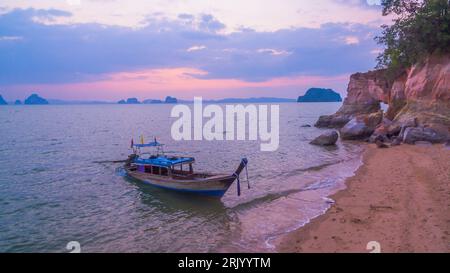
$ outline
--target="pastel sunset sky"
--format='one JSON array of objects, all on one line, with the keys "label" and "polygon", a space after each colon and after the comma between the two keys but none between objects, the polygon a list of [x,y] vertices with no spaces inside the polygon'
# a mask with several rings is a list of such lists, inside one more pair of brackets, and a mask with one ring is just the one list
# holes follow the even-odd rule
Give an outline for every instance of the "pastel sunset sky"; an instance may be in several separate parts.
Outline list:
[{"label": "pastel sunset sky", "polygon": [[134,96],[140,99],[159,99],[169,95],[184,99],[192,99],[194,95],[209,98],[242,97],[276,97],[295,98],[311,87],[321,87],[332,88],[344,95],[349,75],[356,72],[372,69],[380,49],[373,39],[380,31],[380,24],[389,23],[388,18],[382,18],[378,0],[145,0],[1,0],[0,5],[0,93],[7,100],[23,99],[34,91],[47,98],[69,100],[106,100],[113,101]]}]

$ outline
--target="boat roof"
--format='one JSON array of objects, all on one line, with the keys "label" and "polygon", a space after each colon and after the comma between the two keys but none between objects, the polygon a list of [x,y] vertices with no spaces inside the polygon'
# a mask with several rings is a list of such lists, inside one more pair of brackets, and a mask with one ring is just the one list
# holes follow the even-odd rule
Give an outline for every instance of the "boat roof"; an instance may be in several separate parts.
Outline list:
[{"label": "boat roof", "polygon": [[191,157],[170,157],[162,155],[158,155],[160,156],[151,157],[147,159],[140,158],[136,159],[134,163],[136,164],[143,165],[150,165],[162,167],[169,167],[180,164],[187,163],[192,163],[196,160],[195,159]]},{"label": "boat roof", "polygon": [[154,141],[146,144],[133,144],[133,146],[138,148],[149,147],[160,147],[164,145],[156,141]]}]

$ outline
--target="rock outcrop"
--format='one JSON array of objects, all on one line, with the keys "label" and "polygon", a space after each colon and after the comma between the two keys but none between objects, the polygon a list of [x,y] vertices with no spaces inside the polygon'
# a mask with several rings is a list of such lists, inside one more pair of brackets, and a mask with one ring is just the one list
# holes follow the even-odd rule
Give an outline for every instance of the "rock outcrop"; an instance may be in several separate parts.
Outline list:
[{"label": "rock outcrop", "polygon": [[37,94],[31,94],[24,102],[24,104],[29,105],[46,105],[50,103],[45,99],[41,97]]},{"label": "rock outcrop", "polygon": [[13,103],[16,105],[20,105],[23,103],[19,100],[17,100]]},{"label": "rock outcrop", "polygon": [[448,137],[448,134],[447,134],[440,132],[428,127],[407,127],[403,135],[403,142],[409,144],[415,144],[416,142],[425,141],[432,143],[441,143],[447,141]]},{"label": "rock outcrop", "polygon": [[0,105],[7,105],[8,103],[4,100],[2,96],[0,94]]},{"label": "rock outcrop", "polygon": [[298,102],[341,102],[342,100],[340,94],[331,89],[315,88],[310,88],[305,94],[304,96],[300,96],[297,101]]},{"label": "rock outcrop", "polygon": [[355,117],[346,124],[340,131],[342,139],[347,140],[352,140],[365,139],[370,137],[374,132],[376,128],[381,122],[383,117],[383,111],[379,111],[365,116],[361,115]]},{"label": "rock outcrop", "polygon": [[357,116],[376,112],[380,110],[380,101],[387,101],[390,85],[388,80],[386,79],[384,70],[378,70],[365,73],[358,73],[351,75],[347,91],[347,96],[341,108],[335,114],[328,116],[321,116],[316,124],[316,127],[341,128],[352,119]]},{"label": "rock outcrop", "polygon": [[[341,137],[345,139],[366,139],[368,134],[373,141],[379,134],[390,140],[398,136],[407,143],[412,143],[416,141],[445,142],[450,130],[450,55],[442,55],[434,54],[422,62],[415,65],[393,80],[388,79],[386,71],[382,70],[373,71],[366,73],[358,73],[351,76],[348,88],[348,94],[341,108],[333,115],[320,117],[315,126],[330,128],[341,128]],[[373,115],[380,112],[380,102],[388,104],[390,108],[380,117],[378,113],[376,119]],[[419,128],[408,131],[409,138],[404,135],[406,128]],[[370,117],[372,117],[372,121],[368,124]]]},{"label": "rock outcrop", "polygon": [[310,142],[310,144],[315,145],[324,146],[328,146],[335,145],[339,137],[337,132],[333,130],[324,133]]}]

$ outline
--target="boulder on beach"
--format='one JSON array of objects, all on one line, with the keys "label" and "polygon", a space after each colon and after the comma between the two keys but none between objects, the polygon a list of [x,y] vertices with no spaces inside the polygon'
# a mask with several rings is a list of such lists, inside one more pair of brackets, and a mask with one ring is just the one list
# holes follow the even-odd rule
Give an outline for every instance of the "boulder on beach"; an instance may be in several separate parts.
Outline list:
[{"label": "boulder on beach", "polygon": [[347,140],[362,140],[367,138],[371,136],[375,129],[381,122],[383,117],[383,111],[379,111],[368,115],[361,115],[354,118],[343,127],[340,131],[342,139]]},{"label": "boulder on beach", "polygon": [[0,105],[7,105],[8,103],[4,100],[2,96],[0,94]]},{"label": "boulder on beach", "polygon": [[49,104],[47,100],[41,97],[37,94],[33,94],[27,98],[24,103],[24,104],[29,105],[45,105]]},{"label": "boulder on beach", "polygon": [[336,131],[332,130],[324,133],[319,136],[312,141],[311,140],[310,144],[315,145],[324,146],[328,146],[335,145],[338,139],[338,134]]},{"label": "boulder on beach", "polygon": [[403,142],[409,144],[414,144],[419,141],[425,141],[433,143],[442,143],[448,140],[448,134],[447,134],[440,132],[428,127],[409,127],[407,128],[406,128],[403,134]]},{"label": "boulder on beach", "polygon": [[380,140],[376,140],[375,143],[378,148],[389,148],[389,146],[384,143],[384,142]]},{"label": "boulder on beach", "polygon": [[394,137],[391,143],[391,146],[397,146],[401,145],[402,141],[402,138],[398,137]]},{"label": "boulder on beach", "polygon": [[305,94],[304,96],[300,96],[297,101],[298,102],[341,102],[342,100],[340,94],[331,89],[315,88],[310,88]]},{"label": "boulder on beach", "polygon": [[355,117],[342,128],[341,128],[340,132],[341,134],[341,138],[345,140],[358,140],[367,138],[372,134],[374,130],[369,128],[364,121],[364,119],[359,117]]},{"label": "boulder on beach", "polygon": [[351,120],[351,118],[347,116],[343,115],[326,115],[324,116],[320,116],[318,120],[315,124],[315,127],[322,128],[341,128]]}]

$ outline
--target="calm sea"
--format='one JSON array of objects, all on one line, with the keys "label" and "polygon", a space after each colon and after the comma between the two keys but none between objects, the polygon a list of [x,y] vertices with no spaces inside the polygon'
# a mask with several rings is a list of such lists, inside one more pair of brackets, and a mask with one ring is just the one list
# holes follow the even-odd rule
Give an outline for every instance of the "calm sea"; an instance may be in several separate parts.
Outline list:
[{"label": "calm sea", "polygon": [[[69,241],[79,241],[82,252],[181,252],[274,251],[278,237],[303,225],[329,207],[329,200],[325,197],[343,186],[343,180],[354,172],[360,164],[362,147],[357,144],[341,143],[335,148],[316,147],[307,143],[322,131],[314,127],[305,128],[301,125],[314,124],[319,115],[334,113],[339,107],[340,103],[317,103],[303,104],[288,103],[280,105],[280,149],[275,152],[260,152],[260,142],[242,141],[216,142],[201,141],[177,142],[172,140],[170,130],[174,119],[170,118],[171,105],[81,105],[59,106],[0,106],[0,252],[68,252],[65,247]],[[107,162],[125,159],[129,153],[130,140],[142,134],[149,140],[154,136],[164,143],[168,152],[196,157],[196,170],[232,173],[245,155],[249,160],[250,191],[244,184],[241,197],[237,196],[235,186],[220,200],[171,192],[140,184],[123,176],[120,163]]]}]

